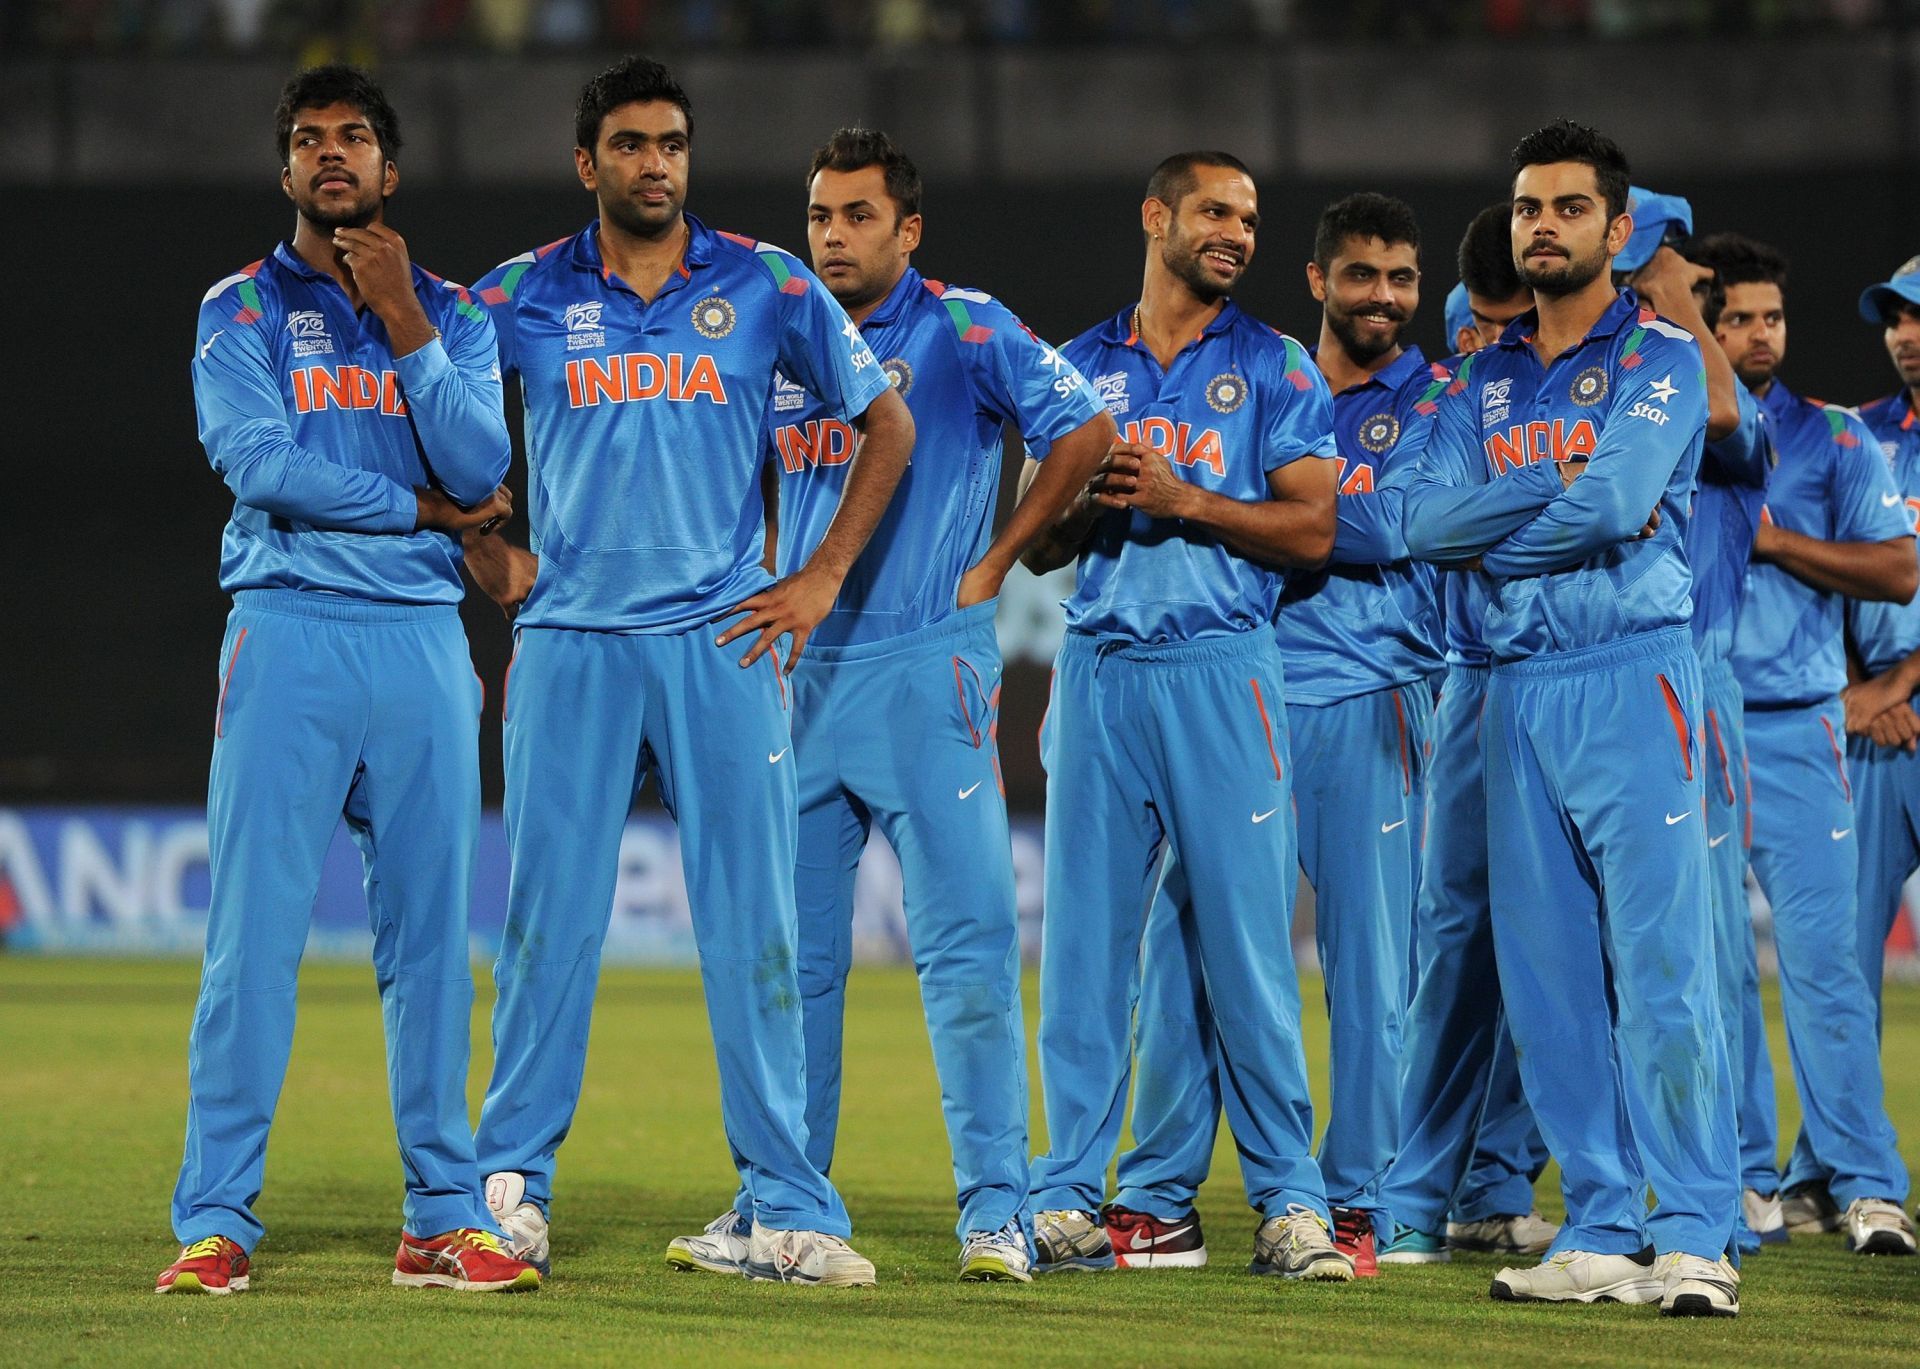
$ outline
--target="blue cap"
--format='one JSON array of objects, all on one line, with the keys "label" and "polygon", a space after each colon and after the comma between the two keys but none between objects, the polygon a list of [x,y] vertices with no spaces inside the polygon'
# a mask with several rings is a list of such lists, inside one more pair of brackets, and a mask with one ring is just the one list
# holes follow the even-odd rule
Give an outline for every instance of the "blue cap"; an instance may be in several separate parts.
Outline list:
[{"label": "blue cap", "polygon": [[1614,259],[1612,269],[1617,273],[1631,273],[1647,265],[1670,234],[1677,232],[1689,235],[1693,230],[1693,217],[1690,205],[1683,197],[1659,194],[1638,186],[1630,188],[1628,212],[1633,218],[1633,230],[1625,247]]},{"label": "blue cap", "polygon": [[1859,307],[1862,317],[1872,323],[1880,324],[1891,308],[1902,302],[1920,306],[1920,256],[1915,256],[1901,265],[1887,282],[1868,287],[1860,297]]},{"label": "blue cap", "polygon": [[1444,305],[1444,321],[1447,332],[1445,343],[1449,350],[1454,349],[1459,330],[1474,328],[1474,319],[1469,302],[1467,290],[1463,282],[1455,285],[1447,296]]}]

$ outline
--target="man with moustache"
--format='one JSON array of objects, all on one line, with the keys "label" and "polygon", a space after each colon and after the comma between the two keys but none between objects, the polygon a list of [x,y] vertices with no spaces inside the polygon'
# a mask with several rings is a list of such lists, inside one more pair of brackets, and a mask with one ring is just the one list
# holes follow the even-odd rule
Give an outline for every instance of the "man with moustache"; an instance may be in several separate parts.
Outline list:
[{"label": "man with moustache", "polygon": [[460,621],[460,533],[491,527],[511,512],[500,483],[510,458],[491,323],[464,290],[417,268],[384,211],[398,184],[399,120],[377,84],[350,66],[303,70],[284,86],[275,116],[282,189],[297,210],[293,240],[213,287],[203,299],[192,371],[202,444],[236,500],[223,542],[219,583],[235,599],[221,656],[208,801],[211,883],[204,969],[190,1040],[186,1150],[172,1204],[180,1257],[158,1277],[156,1293],[227,1295],[249,1288],[267,1139],[293,1041],[297,974],[327,849],[343,815],[363,855],[396,1127],[406,1180],[405,1223],[393,1283],[481,1291],[538,1288],[538,1271],[507,1254],[483,1199],[466,1104],[471,988],[466,904],[479,816],[477,733],[480,694]]},{"label": "man with moustache", "polygon": [[[1377,546],[1343,547],[1337,536],[1330,565],[1288,575],[1275,627],[1283,666],[1300,865],[1316,894],[1316,932],[1330,1020],[1330,1114],[1318,1155],[1338,1248],[1353,1259],[1356,1277],[1374,1276],[1379,1180],[1394,1155],[1426,761],[1433,705],[1427,679],[1442,667],[1434,569]],[[1418,226],[1408,205],[1384,195],[1362,192],[1333,203],[1321,215],[1306,273],[1309,290],[1324,310],[1314,363],[1333,393],[1339,493],[1344,499],[1371,494],[1393,464],[1417,456],[1428,418],[1417,406],[1433,376],[1420,350],[1399,341],[1419,302]],[[1132,1120],[1137,1145],[1120,1158],[1117,1196],[1105,1219],[1120,1262],[1155,1268],[1190,1248],[1205,1260],[1193,1200],[1211,1157],[1221,1100],[1208,1045],[1214,1029],[1189,916],[1183,915],[1185,871],[1170,871],[1149,920],[1137,1030],[1139,1073]]]},{"label": "man with moustache", "polygon": [[1501,1269],[1490,1290],[1497,1301],[1658,1302],[1666,1315],[1737,1315],[1739,1276],[1730,1263],[1739,1193],[1732,1097],[1715,991],[1699,747],[1700,669],[1689,640],[1690,578],[1681,548],[1708,410],[1697,342],[1612,283],[1608,268],[1631,234],[1626,157],[1604,134],[1563,120],[1524,137],[1514,150],[1512,233],[1518,270],[1538,302],[1490,347],[1467,358],[1441,399],[1427,455],[1406,498],[1408,547],[1427,559],[1478,559],[1492,586],[1485,631],[1493,665],[1483,719],[1493,933],[1504,1000],[1529,1102],[1563,1173],[1568,1220],[1538,1267]]},{"label": "man with moustache", "polygon": [[1196,954],[1206,978],[1249,1199],[1260,1215],[1253,1271],[1312,1280],[1350,1280],[1353,1261],[1333,1248],[1322,1180],[1309,1152],[1312,1130],[1289,929],[1295,861],[1283,672],[1270,626],[1284,568],[1322,565],[1334,541],[1335,447],[1327,385],[1299,344],[1244,315],[1229,296],[1252,257],[1259,216],[1253,178],[1240,161],[1224,152],[1188,152],[1165,159],[1151,176],[1141,214],[1147,249],[1141,300],[1068,345],[1066,355],[1097,387],[1123,432],[1085,492],[1025,559],[1038,572],[1079,557],[1041,748],[1049,779],[1039,1044],[1050,1149],[1034,1161],[1032,1180],[1039,1271],[1114,1267],[1114,1251],[1098,1211],[1127,1096],[1132,981],[1141,946],[1141,918],[1165,841],[1188,886]]},{"label": "man with moustache", "polygon": [[[806,1059],[808,1154],[821,1173],[830,1172],[839,1120],[844,1003],[851,964],[855,874],[875,824],[900,859],[907,929],[918,973],[959,1191],[962,1281],[1030,1281],[1031,1252],[1027,1206],[1028,1100],[1017,906],[997,742],[1001,663],[993,616],[1001,582],[1022,548],[1064,511],[1108,452],[1115,425],[1079,372],[991,295],[924,277],[910,262],[922,239],[921,178],[913,162],[884,132],[844,127],[816,152],[808,172],[807,234],[815,271],[856,323],[915,420],[915,458],[793,675],[794,750],[800,793],[796,886]],[[779,476],[778,568],[789,575],[803,566],[825,536],[847,484],[853,432],[784,375],[771,397],[769,459]],[[700,1234],[672,1242],[669,1264],[726,1273],[745,1261],[749,1221],[738,1204]],[[1017,424],[1035,471],[999,535],[991,527],[1007,422]]]},{"label": "man with moustache", "polygon": [[[518,617],[517,646],[505,708],[506,818],[512,861],[508,919],[496,968],[495,1068],[477,1132],[489,1197],[519,1249],[545,1259],[554,1162],[579,1100],[592,1004],[629,804],[650,769],[677,823],[718,1066],[722,1119],[753,1215],[742,1270],[753,1278],[811,1285],[871,1285],[875,1269],[846,1243],[851,1227],[839,1194],[806,1154],[806,1097],[794,889],[797,796],[787,676],[879,520],[912,448],[913,420],[844,310],[798,260],[770,245],[714,231],[685,211],[693,131],[690,98],[661,64],[634,56],[587,82],[576,110],[575,170],[600,210],[585,231],[504,263],[475,288],[496,319],[502,367],[522,378],[538,571]],[[777,376],[797,382],[861,439],[833,522],[805,564],[777,582],[767,569],[760,475]],[[745,655],[722,649],[751,633]]]},{"label": "man with moustache", "polygon": [[1872,433],[1849,411],[1795,396],[1776,375],[1786,353],[1785,257],[1765,244],[1725,232],[1699,241],[1693,256],[1715,270],[1726,298],[1711,321],[1715,336],[1740,380],[1767,413],[1778,455],[1753,545],[1745,595],[1733,640],[1732,665],[1740,684],[1753,793],[1752,871],[1772,906],[1782,1003],[1804,1123],[1780,1190],[1782,1220],[1788,1231],[1846,1229],[1851,1247],[1862,1253],[1913,1253],[1915,1236],[1902,1208],[1909,1181],[1885,1107],[1872,1003],[1857,954],[1858,854],[1854,795],[1844,756],[1845,598],[1908,603],[1920,579],[1912,522]]}]

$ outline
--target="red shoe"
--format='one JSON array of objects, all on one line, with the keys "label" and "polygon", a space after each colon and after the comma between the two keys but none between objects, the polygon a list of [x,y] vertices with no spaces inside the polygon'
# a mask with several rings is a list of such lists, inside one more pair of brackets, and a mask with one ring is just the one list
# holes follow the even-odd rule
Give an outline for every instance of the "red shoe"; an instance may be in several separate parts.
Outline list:
[{"label": "red shoe", "polygon": [[1352,1258],[1355,1278],[1375,1277],[1379,1276],[1373,1211],[1344,1207],[1332,1207],[1333,1242],[1336,1249]]},{"label": "red shoe", "polygon": [[1104,1209],[1103,1221],[1114,1252],[1117,1267],[1135,1269],[1158,1268],[1197,1268],[1207,1265],[1207,1254],[1197,1213],[1191,1211],[1175,1221],[1166,1221],[1115,1204]]},{"label": "red shoe", "polygon": [[154,1291],[158,1294],[174,1293],[224,1295],[246,1291],[249,1286],[249,1256],[237,1243],[223,1236],[212,1236],[184,1247],[178,1259],[159,1274]]},{"label": "red shoe", "polygon": [[411,1287],[443,1287],[463,1291],[536,1291],[542,1283],[538,1271],[530,1264],[510,1257],[499,1237],[478,1228],[466,1228],[423,1239],[404,1233],[397,1253],[393,1284]]}]

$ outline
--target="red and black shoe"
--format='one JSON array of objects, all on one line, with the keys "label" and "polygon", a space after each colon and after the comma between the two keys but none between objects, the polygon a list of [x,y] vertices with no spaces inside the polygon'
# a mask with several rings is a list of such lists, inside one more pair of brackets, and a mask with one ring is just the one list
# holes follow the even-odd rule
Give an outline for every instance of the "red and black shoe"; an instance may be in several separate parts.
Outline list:
[{"label": "red and black shoe", "polygon": [[237,1243],[223,1236],[213,1236],[185,1246],[176,1261],[160,1273],[154,1291],[159,1294],[200,1294],[223,1295],[244,1292],[249,1288],[249,1256]]},{"label": "red and black shoe", "polygon": [[1163,1268],[1197,1268],[1207,1265],[1207,1253],[1197,1212],[1190,1211],[1172,1222],[1117,1205],[1104,1208],[1103,1221],[1114,1252],[1117,1267],[1136,1269]]},{"label": "red and black shoe", "polygon": [[404,1233],[397,1253],[393,1284],[410,1287],[443,1287],[461,1291],[486,1292],[490,1291],[513,1292],[538,1290],[542,1278],[532,1264],[511,1257],[498,1237],[483,1229],[466,1228],[423,1239]]},{"label": "red and black shoe", "polygon": [[1355,1278],[1377,1277],[1380,1271],[1377,1257],[1374,1214],[1371,1210],[1346,1207],[1332,1207],[1331,1212],[1333,1220],[1333,1243],[1336,1249],[1353,1259]]}]

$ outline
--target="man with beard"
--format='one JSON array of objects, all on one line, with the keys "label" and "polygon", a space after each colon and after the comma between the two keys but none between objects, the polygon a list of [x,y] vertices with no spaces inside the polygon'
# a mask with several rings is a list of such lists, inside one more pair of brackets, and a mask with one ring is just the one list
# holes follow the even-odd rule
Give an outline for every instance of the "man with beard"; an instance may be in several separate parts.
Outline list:
[{"label": "man with beard", "polygon": [[275,114],[284,192],[296,207],[296,234],[269,257],[217,283],[203,299],[192,371],[202,444],[236,500],[224,539],[219,583],[235,599],[221,658],[208,803],[211,885],[203,976],[190,1039],[187,1140],[172,1211],[181,1257],[159,1276],[155,1292],[229,1294],[249,1288],[267,1138],[293,1041],[297,973],[327,849],[343,815],[365,861],[377,980],[385,1016],[392,1102],[407,1185],[394,1283],[477,1291],[539,1287],[539,1273],[507,1255],[483,1200],[466,1105],[471,990],[466,907],[480,806],[476,732],[480,698],[459,616],[461,531],[492,526],[511,511],[500,482],[510,457],[490,322],[464,291],[416,267],[384,210],[398,183],[398,118],[378,86],[353,67],[304,70],[285,85]]},{"label": "man with beard", "polygon": [[1786,351],[1785,258],[1770,247],[1731,233],[1701,240],[1694,256],[1716,270],[1726,298],[1713,321],[1714,334],[1738,376],[1768,416],[1778,454],[1760,521],[1733,643],[1732,666],[1741,686],[1752,789],[1752,869],[1772,908],[1782,1005],[1804,1125],[1781,1191],[1781,1215],[1788,1231],[1846,1229],[1852,1247],[1864,1253],[1913,1253],[1915,1235],[1901,1207],[1909,1181],[1884,1104],[1873,1007],[1856,950],[1858,854],[1854,799],[1843,752],[1844,710],[1839,695],[1848,678],[1842,627],[1845,597],[1907,603],[1920,580],[1912,523],[1873,436],[1853,413],[1796,396],[1776,376]]},{"label": "man with beard", "polygon": [[[1406,498],[1406,537],[1414,554],[1437,559],[1478,558],[1492,585],[1485,630],[1493,665],[1483,719],[1493,934],[1505,1003],[1528,1100],[1562,1172],[1568,1219],[1539,1266],[1500,1270],[1490,1291],[1499,1301],[1658,1302],[1667,1315],[1736,1315],[1739,1276],[1730,1263],[1739,1193],[1733,1102],[1715,992],[1699,750],[1700,668],[1689,639],[1690,577],[1681,547],[1709,408],[1696,341],[1613,285],[1608,268],[1631,234],[1626,157],[1597,131],[1560,120],[1515,146],[1512,229],[1517,268],[1538,302],[1491,347],[1468,357],[1441,399],[1427,455]],[[1467,510],[1434,497],[1477,486]]]},{"label": "man with beard", "polygon": [[[1492,662],[1483,632],[1490,587],[1477,568],[1447,571],[1439,583],[1447,666],[1436,706],[1426,780],[1425,826],[1415,924],[1416,986],[1408,1010],[1397,1151],[1381,1186],[1380,1202],[1392,1217],[1392,1240],[1378,1255],[1382,1264],[1445,1263],[1453,1250],[1539,1256],[1557,1233],[1534,1209],[1533,1184],[1548,1157],[1523,1091],[1502,1003],[1491,925],[1485,780],[1479,732]],[[1496,344],[1510,322],[1533,306],[1533,294],[1515,270],[1510,203],[1503,199],[1474,216],[1455,254],[1469,315],[1456,337],[1467,355]],[[1441,368],[1421,400],[1430,412],[1464,358],[1455,357]],[[1373,501],[1387,504],[1404,498],[1405,475],[1399,472]],[[1359,498],[1343,501],[1344,510],[1365,507]]]},{"label": "man with beard", "polygon": [[[1317,1156],[1332,1216],[1335,1242],[1362,1278],[1377,1274],[1374,1231],[1380,1178],[1394,1155],[1425,768],[1432,711],[1428,678],[1442,667],[1433,568],[1372,547],[1343,551],[1338,537],[1327,569],[1289,574],[1275,624],[1283,669],[1300,865],[1316,894],[1316,932],[1330,1022],[1330,1114]],[[1399,341],[1419,302],[1418,226],[1408,205],[1383,195],[1362,192],[1328,206],[1318,224],[1306,282],[1324,309],[1319,343],[1310,355],[1333,393],[1339,495],[1367,496],[1395,463],[1418,455],[1428,419],[1416,406],[1433,377],[1420,350]],[[1137,1028],[1139,1071],[1132,1121],[1137,1145],[1120,1158],[1116,1201],[1105,1215],[1118,1258],[1124,1265],[1171,1265],[1188,1248],[1205,1260],[1193,1200],[1210,1161],[1221,1098],[1207,1047],[1213,1025],[1185,904],[1185,871],[1171,869],[1149,920]]]},{"label": "man with beard", "polygon": [[[577,104],[575,167],[600,212],[586,230],[497,267],[476,290],[495,315],[503,368],[518,373],[524,389],[538,572],[517,622],[518,643],[505,710],[506,820],[512,859],[508,920],[496,969],[495,1065],[477,1136],[490,1199],[519,1248],[545,1258],[554,1161],[579,1099],[593,998],[628,810],[649,769],[677,823],[718,1066],[723,1124],[752,1209],[743,1270],[752,1277],[811,1285],[871,1285],[874,1267],[846,1244],[851,1227],[839,1194],[806,1154],[806,1093],[794,894],[797,794],[786,677],[882,514],[912,447],[913,420],[844,310],[798,260],[773,246],[713,231],[685,210],[692,136],[690,99],[662,65],[636,56],[588,81]],[[796,382],[860,439],[832,525],[803,566],[776,582],[767,568],[760,476],[777,376]],[[720,648],[757,633],[744,655]]]},{"label": "man with beard", "polygon": [[1299,344],[1248,317],[1229,298],[1252,256],[1259,215],[1251,173],[1227,153],[1194,151],[1166,159],[1152,174],[1141,213],[1148,246],[1140,301],[1069,344],[1066,356],[1097,385],[1123,432],[1082,496],[1025,559],[1037,571],[1080,559],[1041,744],[1049,778],[1039,1046],[1050,1149],[1032,1165],[1038,1270],[1114,1267],[1114,1249],[1097,1212],[1127,1099],[1132,980],[1141,950],[1141,918],[1165,842],[1188,887],[1195,952],[1209,991],[1227,1102],[1251,1204],[1261,1213],[1252,1269],[1296,1279],[1351,1280],[1354,1262],[1332,1246],[1323,1182],[1310,1154],[1312,1130],[1290,931],[1295,855],[1282,664],[1270,630],[1283,568],[1316,568],[1333,548],[1336,454],[1328,387]]},{"label": "man with beard", "polygon": [[[921,239],[921,175],[886,133],[846,127],[815,153],[808,175],[808,238],[815,270],[857,324],[916,421],[916,457],[793,676],[794,753],[799,775],[799,974],[807,1051],[807,1152],[821,1173],[830,1173],[839,1119],[844,1001],[851,961],[855,874],[875,824],[900,859],[906,914],[959,1190],[962,1280],[1029,1281],[1028,1096],[1015,886],[996,742],[1002,665],[993,621],[999,586],[1021,548],[1063,512],[1107,453],[1116,428],[1083,376],[991,295],[923,277],[909,262]],[[851,431],[791,381],[773,392],[770,457],[780,477],[778,568],[797,572],[824,537],[847,484]],[[736,1205],[699,1235],[676,1238],[666,1258],[677,1267],[738,1273],[749,1224]],[[1030,483],[997,538],[991,531],[1006,422],[1015,422],[1033,459]]]}]

